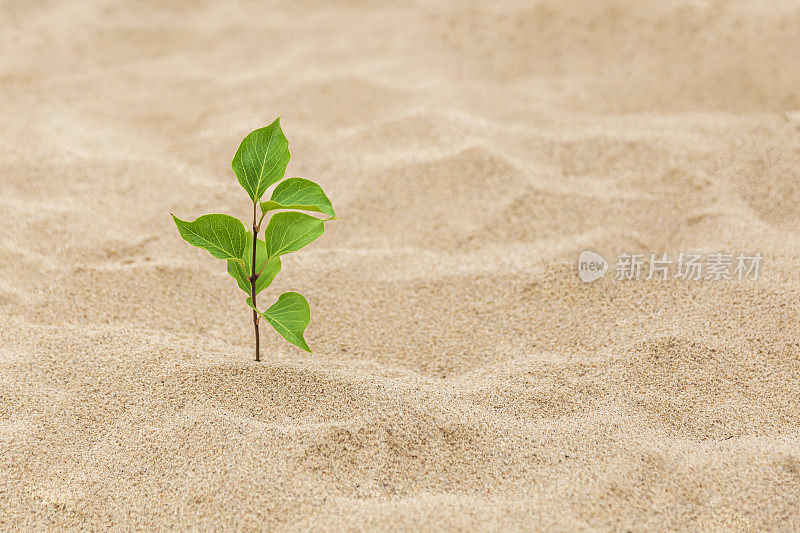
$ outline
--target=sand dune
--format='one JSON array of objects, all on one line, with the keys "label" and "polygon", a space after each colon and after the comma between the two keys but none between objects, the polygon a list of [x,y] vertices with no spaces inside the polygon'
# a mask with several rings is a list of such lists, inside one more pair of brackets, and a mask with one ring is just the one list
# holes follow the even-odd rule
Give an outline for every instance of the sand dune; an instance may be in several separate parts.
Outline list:
[{"label": "sand dune", "polygon": [[[800,145],[797,49],[800,7],[790,1],[416,2],[393,6],[380,2],[107,2],[8,2],[0,5],[0,320],[0,530],[86,529],[376,530],[796,530],[800,528],[800,228]],[[180,240],[168,213],[190,218],[209,211],[248,217],[246,198],[229,167],[241,137],[279,115],[292,147],[289,175],[313,178],[327,190],[341,219],[302,254],[290,255],[265,299],[296,289],[310,300],[313,316],[306,336],[316,354],[301,353],[269,330],[261,334],[265,363],[252,363],[250,323],[241,293],[220,264]],[[574,262],[584,248],[602,253],[761,252],[764,270],[758,281],[579,281]]]}]

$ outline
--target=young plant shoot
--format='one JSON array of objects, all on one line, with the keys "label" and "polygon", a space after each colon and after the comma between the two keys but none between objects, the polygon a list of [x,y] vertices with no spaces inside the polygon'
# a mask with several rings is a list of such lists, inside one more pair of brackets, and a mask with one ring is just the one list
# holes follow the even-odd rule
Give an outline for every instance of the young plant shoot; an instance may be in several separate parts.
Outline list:
[{"label": "young plant shoot", "polygon": [[[190,222],[172,216],[182,238],[191,245],[206,249],[213,257],[227,261],[227,271],[247,295],[246,303],[252,310],[255,338],[255,360],[260,362],[260,345],[259,324],[262,317],[287,341],[311,353],[303,334],[310,321],[310,308],[306,299],[297,292],[285,292],[266,310],[260,312],[257,302],[257,295],[269,286],[281,269],[281,255],[299,250],[323,234],[324,222],[336,218],[330,201],[320,186],[309,180],[296,177],[282,181],[290,158],[287,139],[281,129],[279,117],[270,125],[253,131],[244,138],[232,161],[232,169],[254,205],[251,231],[247,231],[241,220],[225,214],[206,214]],[[268,201],[261,201],[267,189],[278,182]],[[269,215],[264,233],[264,240],[259,239],[259,232],[265,219]]]}]

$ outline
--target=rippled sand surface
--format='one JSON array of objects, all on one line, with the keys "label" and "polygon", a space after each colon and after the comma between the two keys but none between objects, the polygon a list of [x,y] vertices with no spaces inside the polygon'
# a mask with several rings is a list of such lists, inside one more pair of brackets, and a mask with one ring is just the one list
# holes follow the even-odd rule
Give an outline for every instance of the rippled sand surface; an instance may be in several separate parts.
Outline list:
[{"label": "rippled sand surface", "polygon": [[[0,4],[0,490],[0,529],[293,529],[800,530],[800,91],[800,6],[790,1],[416,2],[130,2],[7,2]],[[289,256],[266,301],[289,289],[304,293],[311,303],[310,356],[263,329],[264,363],[251,362],[251,322],[241,294],[220,263],[180,240],[168,213],[188,219],[209,211],[248,217],[247,199],[229,167],[242,136],[280,116],[291,145],[289,175],[313,178],[326,188],[340,217],[308,250]],[[584,248],[602,253],[759,252],[765,257],[760,279],[746,282],[602,281],[584,285],[575,274],[575,259]]]}]

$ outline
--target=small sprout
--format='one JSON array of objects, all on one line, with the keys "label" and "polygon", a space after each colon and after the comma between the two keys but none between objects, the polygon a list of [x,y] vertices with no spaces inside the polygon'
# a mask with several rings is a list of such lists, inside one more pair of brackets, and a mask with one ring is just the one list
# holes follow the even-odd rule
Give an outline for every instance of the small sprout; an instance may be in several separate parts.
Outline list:
[{"label": "small sprout", "polygon": [[[295,177],[282,181],[290,158],[288,142],[281,129],[278,117],[271,125],[252,131],[242,142],[233,159],[232,168],[239,182],[248,194],[253,204],[252,230],[248,231],[240,220],[226,214],[207,214],[189,222],[173,217],[181,237],[190,244],[204,249],[216,258],[226,260],[228,272],[247,295],[246,303],[252,310],[255,335],[255,360],[260,362],[260,345],[259,324],[261,316],[287,341],[311,353],[303,335],[310,322],[310,308],[306,299],[297,292],[285,292],[269,308],[262,312],[256,307],[257,295],[269,286],[281,269],[281,255],[299,250],[323,234],[325,222],[336,218],[330,201],[320,186],[309,180]],[[264,233],[264,241],[258,238],[262,222],[270,214]],[[268,188],[277,183],[269,201],[261,201]]]}]

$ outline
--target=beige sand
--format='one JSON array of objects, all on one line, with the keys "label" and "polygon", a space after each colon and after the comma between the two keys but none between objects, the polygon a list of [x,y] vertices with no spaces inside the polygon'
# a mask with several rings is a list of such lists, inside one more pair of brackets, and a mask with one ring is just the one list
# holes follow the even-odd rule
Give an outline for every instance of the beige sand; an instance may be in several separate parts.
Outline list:
[{"label": "beige sand", "polygon": [[[800,530],[800,281],[800,118],[800,6],[790,1],[421,2],[395,6],[377,1],[258,3],[105,1],[101,2],[3,2],[0,14],[0,529],[305,529]],[[307,338],[317,353],[311,357],[264,330],[265,363],[251,362],[251,325],[242,295],[217,260],[181,241],[168,213],[190,218],[211,211],[247,217],[247,202],[228,165],[243,135],[281,115],[294,154],[288,173],[315,179],[330,193],[342,219],[306,251],[290,256],[265,301],[288,289],[306,294],[314,312]],[[573,264],[585,247],[610,255],[620,252],[759,251],[765,256],[763,275],[757,282],[579,282]]]}]

